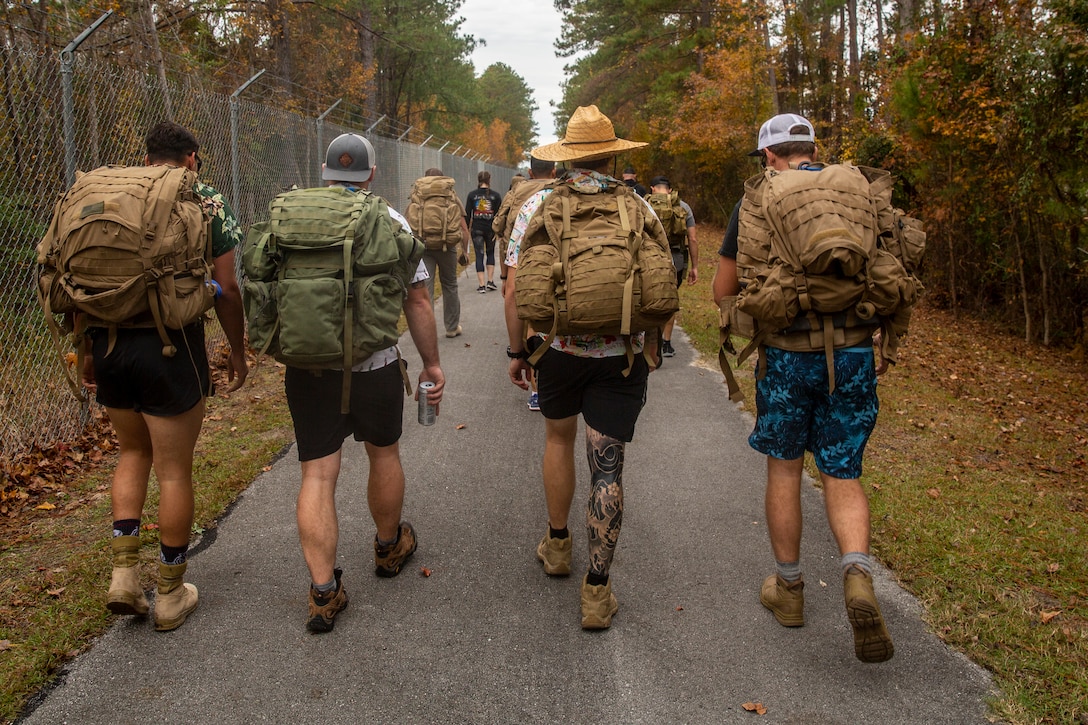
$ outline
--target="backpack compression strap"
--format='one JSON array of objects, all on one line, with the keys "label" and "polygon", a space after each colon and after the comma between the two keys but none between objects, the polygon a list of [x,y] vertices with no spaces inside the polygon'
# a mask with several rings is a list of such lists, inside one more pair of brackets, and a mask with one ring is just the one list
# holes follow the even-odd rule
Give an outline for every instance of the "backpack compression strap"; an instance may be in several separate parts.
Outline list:
[{"label": "backpack compression strap", "polygon": [[356,195],[351,213],[352,218],[343,242],[343,254],[344,290],[345,294],[343,344],[344,350],[341,413],[348,414],[350,407],[350,393],[353,362],[353,328],[354,320],[353,249],[357,230],[360,226],[363,215],[369,204],[369,194],[360,190]]},{"label": "backpack compression strap", "polygon": [[[154,204],[152,221],[145,233],[145,238],[149,239],[151,249],[157,252],[165,235],[172,209],[179,190],[179,183],[176,177],[170,174],[168,169],[159,188]],[[149,307],[154,320],[156,329],[163,344],[162,353],[164,357],[173,357],[177,351],[169,337],[164,326],[160,307],[159,280],[165,273],[173,274],[172,269],[168,272],[162,269],[152,267],[150,260],[144,259],[144,277],[147,288]],[[111,334],[111,351],[115,332]]]}]

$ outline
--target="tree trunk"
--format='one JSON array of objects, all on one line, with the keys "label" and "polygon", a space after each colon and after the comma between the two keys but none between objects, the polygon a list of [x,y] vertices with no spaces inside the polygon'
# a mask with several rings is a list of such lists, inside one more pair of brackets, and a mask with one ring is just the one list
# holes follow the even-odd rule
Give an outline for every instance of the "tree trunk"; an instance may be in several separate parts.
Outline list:
[{"label": "tree trunk", "polygon": [[859,64],[857,0],[848,0],[847,4],[848,22],[849,66],[849,96],[851,111],[857,94],[860,88],[860,71]]},{"label": "tree trunk", "polygon": [[[958,317],[958,294],[956,280],[956,256],[955,252],[954,239],[952,231],[956,229],[955,216],[955,202],[953,199],[949,222],[946,226],[948,239],[949,257],[949,292],[951,300],[951,305],[954,317]],[[953,158],[949,155],[947,183],[951,185],[953,177]]]},{"label": "tree trunk", "polygon": [[368,84],[367,93],[363,101],[363,107],[369,123],[373,123],[379,117],[378,106],[378,75],[374,46],[374,35],[372,29],[372,14],[369,8],[362,6],[357,13],[357,20],[361,27],[358,34],[359,41],[358,45],[360,60],[364,68],[373,69],[374,73]]},{"label": "tree trunk", "polygon": [[773,111],[775,115],[779,114],[779,103],[776,72],[774,59],[771,50],[771,44],[768,18],[767,16],[769,11],[765,3],[763,5],[763,11],[759,19],[763,36],[768,67],[768,85],[772,101]]},{"label": "tree trunk", "polygon": [[874,9],[878,47],[877,48],[879,56],[883,59],[884,55],[885,44],[883,22],[883,15],[882,0],[874,0]]},{"label": "tree trunk", "polygon": [[1025,342],[1031,343],[1033,336],[1033,329],[1030,308],[1029,292],[1027,282],[1023,252],[1020,233],[1014,228],[1013,236],[1015,241],[1015,246],[1023,307],[1023,311],[1025,327]]},{"label": "tree trunk", "polygon": [[[914,33],[915,28],[914,19],[915,15],[914,0],[898,0],[899,6],[899,26],[898,30],[900,39],[905,39]],[[940,6],[939,0],[935,5]]]},{"label": "tree trunk", "polygon": [[1049,288],[1049,272],[1044,241],[1038,236],[1037,227],[1034,222],[1034,217],[1029,215],[1028,222],[1029,239],[1036,244],[1038,255],[1038,260],[1040,271],[1040,302],[1042,314],[1042,344],[1048,348],[1051,343],[1051,310]]},{"label": "tree trunk", "polygon": [[149,58],[149,62],[155,67],[160,87],[161,98],[165,117],[170,120],[174,118],[170,93],[166,73],[165,65],[150,0],[132,0],[128,12],[133,30],[133,36],[141,48],[140,54]]}]

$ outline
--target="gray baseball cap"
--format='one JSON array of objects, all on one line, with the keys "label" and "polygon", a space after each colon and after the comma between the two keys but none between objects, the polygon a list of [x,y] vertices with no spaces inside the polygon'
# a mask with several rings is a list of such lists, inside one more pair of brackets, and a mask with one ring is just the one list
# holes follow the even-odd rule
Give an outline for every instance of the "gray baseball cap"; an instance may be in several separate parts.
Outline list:
[{"label": "gray baseball cap", "polygon": [[375,165],[375,152],[371,143],[359,134],[343,134],[333,139],[328,148],[322,178],[329,181],[346,181],[363,182],[368,181]]}]

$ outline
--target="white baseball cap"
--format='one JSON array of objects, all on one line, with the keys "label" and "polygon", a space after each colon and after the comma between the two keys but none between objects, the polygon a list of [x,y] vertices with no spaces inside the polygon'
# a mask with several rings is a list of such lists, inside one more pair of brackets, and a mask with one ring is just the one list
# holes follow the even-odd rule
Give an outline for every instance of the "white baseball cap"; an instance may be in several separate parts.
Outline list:
[{"label": "white baseball cap", "polygon": [[787,142],[798,141],[815,143],[815,136],[812,124],[806,119],[800,115],[787,113],[777,115],[767,121],[761,126],[758,137],[758,148],[748,155],[753,156],[760,156],[765,148]]}]

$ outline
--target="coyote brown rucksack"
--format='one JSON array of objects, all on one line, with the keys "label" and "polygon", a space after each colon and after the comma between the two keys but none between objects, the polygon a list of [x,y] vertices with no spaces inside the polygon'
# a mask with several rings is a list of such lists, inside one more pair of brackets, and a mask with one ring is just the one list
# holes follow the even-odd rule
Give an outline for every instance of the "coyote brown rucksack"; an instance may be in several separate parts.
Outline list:
[{"label": "coyote brown rucksack", "polygon": [[687,237],[687,215],[680,203],[678,192],[673,190],[666,193],[660,192],[652,193],[646,197],[664,227],[671,248],[679,249],[684,247]]},{"label": "coyote brown rucksack", "polygon": [[412,232],[423,241],[427,249],[446,251],[462,242],[462,229],[461,224],[463,208],[454,190],[455,180],[446,176],[425,176],[417,179],[413,184],[406,213]]},{"label": "coyote brown rucksack", "polygon": [[[210,222],[193,188],[198,176],[186,168],[158,165],[134,167],[106,166],[78,175],[75,184],[59,199],[47,232],[37,247],[38,298],[59,351],[63,345],[54,313],[82,313],[74,331],[77,338],[88,325],[109,327],[111,353],[118,327],[155,327],[163,344],[163,355],[170,357],[177,353],[165,329],[180,329],[198,320],[215,302],[215,289],[211,284]],[[78,398],[83,398],[69,371],[69,380]],[[79,338],[73,341],[81,351]]]},{"label": "coyote brown rucksack", "polygon": [[[243,248],[243,263],[247,278],[242,287],[251,347],[289,366],[310,369],[339,369],[347,371],[376,352],[394,345],[399,338],[398,323],[409,285],[424,251],[421,243],[389,215],[385,200],[367,191],[354,191],[338,186],[286,191],[269,202],[270,220],[252,225]],[[345,373],[342,412],[347,412],[351,375]]]},{"label": "coyote brown rucksack", "polygon": [[[738,356],[738,363],[765,345],[788,350],[823,350],[827,357],[831,392],[835,387],[833,349],[868,343],[875,328],[881,328],[882,355],[894,364],[899,336],[906,334],[910,312],[924,289],[915,274],[924,250],[924,233],[917,222],[891,207],[891,180],[887,172],[844,165],[809,164],[807,169],[768,170],[746,181],[740,216],[737,267],[742,289],[737,298],[723,300],[723,351],[729,348],[728,335],[735,331],[752,340]],[[765,365],[760,363],[758,376],[765,372]]]},{"label": "coyote brown rucksack", "polygon": [[[628,335],[663,325],[679,308],[674,269],[667,242],[659,224],[646,222],[651,212],[626,184],[610,183],[603,189],[594,185],[591,191],[568,182],[559,182],[530,221],[522,241],[516,274],[515,297],[518,317],[531,323],[535,330],[549,330],[547,340],[529,360],[535,363],[557,335],[590,334]],[[629,345],[628,360],[634,359]]]},{"label": "coyote brown rucksack", "polygon": [[[555,182],[551,177],[546,179],[529,179],[522,181],[509,190],[492,222],[492,230],[502,245],[508,243],[521,208],[528,199],[536,193]],[[505,246],[497,252],[505,256]]]}]

